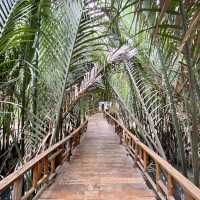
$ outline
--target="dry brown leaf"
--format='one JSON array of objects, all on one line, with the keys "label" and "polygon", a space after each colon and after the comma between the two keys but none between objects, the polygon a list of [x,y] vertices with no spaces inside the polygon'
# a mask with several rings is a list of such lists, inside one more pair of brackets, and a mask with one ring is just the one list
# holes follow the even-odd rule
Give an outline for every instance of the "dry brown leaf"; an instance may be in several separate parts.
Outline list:
[{"label": "dry brown leaf", "polygon": [[181,52],[185,44],[188,40],[190,37],[192,33],[195,29],[196,28],[199,26],[200,26],[200,23],[198,23],[200,20],[200,7],[194,15],[192,19],[188,29],[184,35],[183,39],[179,48],[180,53]]}]

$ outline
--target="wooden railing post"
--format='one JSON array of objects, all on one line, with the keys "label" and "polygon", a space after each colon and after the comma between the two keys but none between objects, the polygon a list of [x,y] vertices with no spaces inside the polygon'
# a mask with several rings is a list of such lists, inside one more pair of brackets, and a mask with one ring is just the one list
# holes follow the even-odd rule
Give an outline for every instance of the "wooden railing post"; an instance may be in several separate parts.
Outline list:
[{"label": "wooden railing post", "polygon": [[143,154],[142,156],[143,152],[141,151],[143,151],[141,147],[139,147],[139,156],[142,161],[142,158]]},{"label": "wooden railing post", "polygon": [[128,135],[127,138],[127,143],[126,141],[127,145],[128,147],[129,145],[129,143],[130,139]]},{"label": "wooden railing post", "polygon": [[125,143],[125,139],[124,141],[125,138],[125,134],[127,133],[123,130],[125,129],[123,129],[121,137],[121,144]]},{"label": "wooden railing post", "polygon": [[190,196],[192,195],[187,192],[185,192],[185,200],[194,200],[192,196]]},{"label": "wooden railing post", "polygon": [[50,161],[51,163],[51,175],[54,174],[55,174],[55,168],[56,170],[55,162],[55,158],[54,158]]},{"label": "wooden railing post", "polygon": [[69,147],[69,151],[67,157],[67,161],[71,161],[70,160],[72,153],[72,141],[73,143],[72,139],[72,137],[69,141],[69,145],[68,143]]},{"label": "wooden railing post", "polygon": [[124,129],[123,129],[120,135],[120,144],[123,144],[123,137],[125,133]]},{"label": "wooden railing post", "polygon": [[129,144],[132,150],[133,144],[133,138],[130,138],[130,143]]},{"label": "wooden railing post", "polygon": [[71,138],[72,142],[72,146],[71,151],[76,147],[76,134],[75,136]]},{"label": "wooden railing post", "polygon": [[23,182],[23,176],[22,178],[21,176],[17,178],[14,182],[13,187],[12,200],[20,200],[22,196],[22,192]]},{"label": "wooden railing post", "polygon": [[74,143],[73,150],[78,144],[78,135],[74,136]]},{"label": "wooden railing post", "polygon": [[147,170],[148,162],[148,156],[146,151],[144,149],[143,153],[144,165],[144,172],[148,171]]},{"label": "wooden railing post", "polygon": [[62,165],[64,164],[64,156],[65,148],[64,143],[61,147],[62,151],[63,152],[59,154],[59,164]]},{"label": "wooden railing post", "polygon": [[171,196],[173,196],[173,179],[171,175],[169,173],[167,176],[167,194],[168,198]]},{"label": "wooden railing post", "polygon": [[48,179],[49,169],[49,165],[48,158],[47,155],[44,159],[44,175],[48,176],[47,177]]},{"label": "wooden railing post", "polygon": [[138,153],[139,149],[138,147],[139,147],[136,141],[135,146],[135,161],[134,165],[137,166],[138,157]]},{"label": "wooden railing post", "polygon": [[42,173],[42,164],[44,164],[40,161],[39,163],[38,161],[38,181],[41,177]]},{"label": "wooden railing post", "polygon": [[159,184],[161,169],[160,171],[160,166],[158,162],[156,162],[156,187],[158,192],[160,192],[160,188]]},{"label": "wooden railing post", "polygon": [[75,145],[79,145],[80,143],[81,133],[81,129],[78,133],[77,138],[77,144]]},{"label": "wooden railing post", "polygon": [[136,140],[132,139],[132,146],[131,144],[133,150],[134,148],[135,150],[135,141]]},{"label": "wooden railing post", "polygon": [[39,163],[37,163],[33,166],[33,170],[32,174],[33,172],[32,179],[32,184],[33,188],[36,188],[37,186],[38,178],[39,172],[38,174],[39,170]]}]

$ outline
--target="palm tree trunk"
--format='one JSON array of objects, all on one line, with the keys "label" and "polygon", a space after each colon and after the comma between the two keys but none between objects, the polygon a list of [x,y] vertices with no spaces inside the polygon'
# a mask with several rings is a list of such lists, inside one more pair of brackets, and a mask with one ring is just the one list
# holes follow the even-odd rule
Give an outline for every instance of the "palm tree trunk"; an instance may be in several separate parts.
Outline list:
[{"label": "palm tree trunk", "polygon": [[22,102],[21,117],[21,140],[20,142],[21,146],[20,150],[21,148],[21,153],[22,157],[24,156],[25,152],[25,144],[24,140],[25,140],[24,130],[26,115],[26,96],[27,80],[27,74],[26,76],[27,71],[25,66],[24,65],[23,74],[23,82],[21,94],[22,96]]},{"label": "palm tree trunk", "polygon": [[[191,116],[192,127],[191,134],[191,140],[192,156],[193,174],[194,184],[198,186],[199,186],[199,172],[198,145],[199,139],[197,123],[197,113],[198,109],[197,102],[198,98],[197,100],[196,88],[195,86],[196,84],[195,77],[193,69],[192,55],[191,52],[191,46],[189,42],[190,41],[186,41],[184,49],[183,54],[186,60],[187,64],[189,79],[189,85],[190,89],[189,89],[191,108],[190,112]],[[180,0],[180,9],[182,18],[184,34],[186,33],[187,29],[187,17],[185,9],[182,1]]]},{"label": "palm tree trunk", "polygon": [[182,140],[182,135],[178,119],[176,111],[176,108],[174,99],[170,83],[169,82],[168,76],[167,73],[167,67],[165,65],[163,59],[164,61],[160,48],[160,46],[157,42],[157,47],[159,58],[160,56],[160,60],[162,67],[162,69],[164,77],[165,85],[166,83],[167,95],[169,96],[170,106],[171,104],[172,116],[173,122],[177,139],[178,143],[178,151],[180,158],[182,170],[182,173],[186,176],[187,176],[186,165],[184,152],[184,148]]}]

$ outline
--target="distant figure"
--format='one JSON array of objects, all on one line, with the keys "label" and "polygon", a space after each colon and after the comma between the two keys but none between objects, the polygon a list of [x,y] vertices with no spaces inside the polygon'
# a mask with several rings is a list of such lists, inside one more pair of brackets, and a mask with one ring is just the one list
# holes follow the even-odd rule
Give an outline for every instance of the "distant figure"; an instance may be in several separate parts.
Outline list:
[{"label": "distant figure", "polygon": [[107,111],[109,110],[112,104],[111,102],[107,101],[102,101],[100,102],[99,103],[99,110],[100,112]]},{"label": "distant figure", "polygon": [[102,103],[101,108],[101,109],[103,112],[105,108],[104,103]]}]

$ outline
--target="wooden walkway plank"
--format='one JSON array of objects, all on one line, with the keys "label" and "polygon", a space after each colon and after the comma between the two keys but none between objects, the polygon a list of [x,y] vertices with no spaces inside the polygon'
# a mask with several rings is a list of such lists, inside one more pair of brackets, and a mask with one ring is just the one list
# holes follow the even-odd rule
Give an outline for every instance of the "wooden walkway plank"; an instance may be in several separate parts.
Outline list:
[{"label": "wooden walkway plank", "polygon": [[72,159],[69,163],[65,163],[60,173],[55,180],[55,181],[50,187],[46,189],[40,197],[40,200],[54,199],[55,200],[127,200],[155,200],[155,195],[146,185],[142,175],[138,168],[134,167],[133,161],[127,156],[127,152],[123,146],[119,144],[119,139],[114,130],[107,122],[104,118],[102,114],[99,113],[92,116],[89,120],[88,129],[84,139],[83,140],[72,157]]}]

